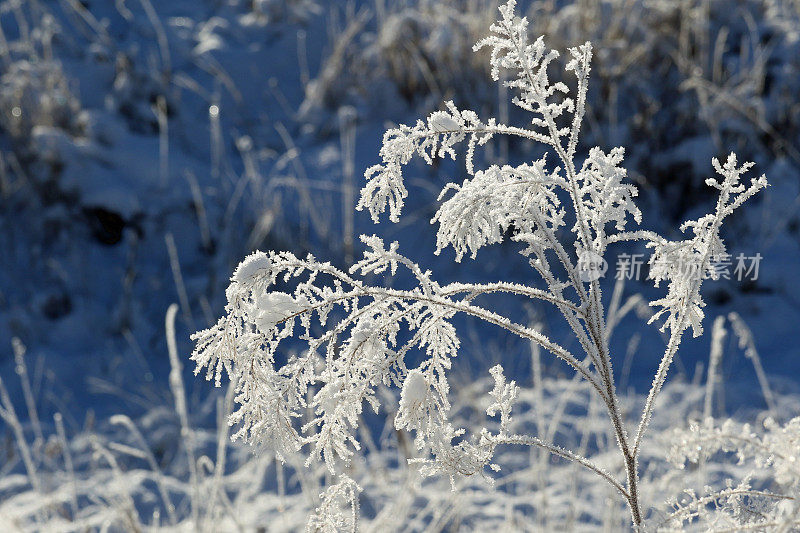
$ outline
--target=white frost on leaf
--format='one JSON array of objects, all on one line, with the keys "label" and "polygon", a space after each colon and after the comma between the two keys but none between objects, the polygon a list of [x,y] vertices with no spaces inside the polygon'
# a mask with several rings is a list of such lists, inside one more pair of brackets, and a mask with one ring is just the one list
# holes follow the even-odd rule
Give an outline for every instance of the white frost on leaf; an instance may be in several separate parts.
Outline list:
[{"label": "white frost on leaf", "polygon": [[399,406],[395,421],[395,425],[397,429],[415,429],[419,427],[428,410],[431,388],[423,373],[417,369],[413,369],[406,377],[403,384]]},{"label": "white frost on leaf", "polygon": [[269,276],[271,269],[271,261],[266,253],[259,251],[255,251],[244,259],[235,270],[231,278],[232,282],[243,284],[250,282],[256,275]]},{"label": "white frost on leaf", "polygon": [[308,304],[303,297],[295,298],[288,294],[280,292],[270,292],[263,295],[257,296],[255,300],[255,309],[252,316],[254,323],[258,326],[260,330],[266,332],[272,329],[280,323],[301,312]]},{"label": "white frost on leaf", "polygon": [[456,192],[441,205],[431,222],[439,225],[436,254],[449,245],[455,249],[457,263],[468,253],[474,258],[481,247],[502,242],[504,235],[513,227],[515,234],[534,234],[544,229],[554,231],[563,224],[564,213],[555,189],[563,184],[563,179],[558,176],[558,169],[551,173],[545,169],[546,163],[544,158],[531,165],[525,164],[517,167],[505,166],[491,166],[485,171],[479,171],[460,185],[449,183],[440,194],[440,200],[451,190]]},{"label": "white frost on leaf", "polygon": [[453,132],[462,126],[455,117],[444,111],[436,111],[428,118],[428,123],[430,130],[438,133]]}]

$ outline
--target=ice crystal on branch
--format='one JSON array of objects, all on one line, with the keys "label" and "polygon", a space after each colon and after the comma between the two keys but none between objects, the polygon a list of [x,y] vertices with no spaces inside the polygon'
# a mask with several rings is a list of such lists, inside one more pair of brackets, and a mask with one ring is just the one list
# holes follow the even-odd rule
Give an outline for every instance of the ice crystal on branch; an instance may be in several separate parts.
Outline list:
[{"label": "ice crystal on branch", "polygon": [[[518,128],[479,118],[475,111],[459,110],[452,102],[411,126],[402,125],[386,132],[380,152],[381,162],[367,169],[358,209],[366,209],[376,223],[386,211],[390,220],[398,222],[407,193],[402,170],[416,155],[431,165],[436,158],[455,157],[462,143],[466,158],[465,179],[445,186],[432,224],[438,224],[436,254],[452,246],[457,261],[501,240],[510,233],[541,288],[507,282],[441,285],[432,274],[401,254],[397,241],[387,245],[377,236],[362,236],[365,256],[346,272],[308,256],[305,260],[285,252],[254,253],[236,269],[227,292],[225,314],[215,326],[194,335],[197,345],[191,358],[219,384],[225,372],[235,384],[237,408],[229,422],[239,425],[236,436],[267,445],[283,457],[299,451],[309,464],[320,461],[339,482],[329,487],[309,525],[318,529],[356,528],[358,486],[344,473],[361,446],[358,432],[364,406],[380,410],[379,387],[400,388],[395,429],[413,433],[418,456],[410,459],[424,475],[446,475],[454,486],[456,477],[487,473],[497,445],[535,446],[589,469],[608,482],[628,504],[634,527],[642,527],[645,515],[638,485],[639,449],[684,331],[690,326],[699,335],[703,316],[700,288],[712,262],[725,252],[719,230],[724,219],[767,184],[763,176],[745,186],[740,179],[752,164],[739,165],[732,154],[724,164],[712,162],[722,179],[706,182],[720,192],[714,212],[682,226],[691,236],[675,243],[648,231],[628,228],[641,223],[641,213],[634,203],[637,189],[625,181],[624,150],[592,148],[579,164],[576,155],[592,58],[590,43],[572,49],[565,69],[577,78],[575,90],[548,77],[560,54],[547,49],[542,38],[529,42],[527,20],[514,15],[514,0],[500,7],[501,17],[474,49],[491,48],[492,77],[499,81],[501,70],[511,71],[506,85],[514,91],[514,104],[531,114],[530,128]],[[490,369],[495,382],[486,414],[500,419],[497,433],[484,428],[470,435],[450,421],[448,373],[461,345],[452,320],[456,314],[466,314],[544,348],[586,380],[603,404],[617,442],[623,481],[583,456],[535,436],[515,433],[511,411],[519,387],[506,381],[501,365]],[[667,296],[651,303],[659,308],[652,320],[664,319],[671,336],[656,373],[635,435],[629,436],[615,387],[606,314],[599,281],[581,276],[579,255],[589,252],[601,259],[613,242],[644,240],[653,250],[650,273],[656,284],[667,281]],[[477,303],[481,295],[504,293],[551,304],[563,317],[577,341],[577,354],[533,328],[514,322],[497,309]],[[528,164],[475,169],[474,151],[496,135],[516,136],[543,144],[549,156]],[[404,268],[416,282],[410,290],[369,284],[367,277]],[[409,370],[405,356],[413,349],[422,355],[420,365]],[[352,508],[349,517],[340,512],[343,502]],[[564,232],[565,219],[575,222]]]}]

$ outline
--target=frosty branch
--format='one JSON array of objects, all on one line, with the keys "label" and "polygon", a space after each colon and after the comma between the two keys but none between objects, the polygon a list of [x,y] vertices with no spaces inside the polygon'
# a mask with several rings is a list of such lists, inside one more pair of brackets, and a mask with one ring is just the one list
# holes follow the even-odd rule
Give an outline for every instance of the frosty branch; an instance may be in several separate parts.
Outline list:
[{"label": "frosty branch", "polygon": [[[309,526],[317,529],[356,527],[358,486],[345,473],[345,467],[360,448],[356,433],[364,404],[379,410],[378,387],[395,385],[402,390],[395,428],[413,431],[423,474],[455,477],[485,472],[498,445],[512,444],[536,446],[588,468],[610,483],[626,499],[634,528],[643,525],[645,515],[638,489],[638,452],[684,331],[691,327],[695,336],[702,334],[703,302],[699,292],[704,277],[716,278],[712,263],[726,251],[719,234],[723,220],[767,184],[763,176],[744,184],[741,179],[752,164],[739,165],[733,153],[724,163],[712,161],[720,178],[706,181],[720,193],[714,212],[680,227],[689,237],[675,242],[631,226],[641,224],[641,214],[634,202],[638,189],[625,181],[624,150],[591,148],[581,165],[575,161],[588,86],[592,49],[590,43],[571,49],[566,69],[578,78],[574,97],[566,84],[548,80],[548,69],[560,54],[545,47],[542,37],[531,43],[527,35],[528,21],[514,15],[514,0],[500,7],[501,18],[490,27],[492,34],[476,44],[475,49],[490,48],[492,78],[499,80],[501,69],[511,73],[505,84],[517,93],[512,102],[532,116],[528,129],[479,120],[476,112],[458,109],[451,101],[424,121],[390,130],[384,135],[380,164],[367,169],[358,209],[368,211],[376,223],[387,210],[390,221],[399,221],[407,194],[402,169],[416,155],[430,163],[441,157],[456,158],[457,144],[466,143],[466,179],[444,187],[433,223],[438,224],[436,255],[452,246],[457,262],[510,235],[546,289],[510,283],[440,285],[432,276],[376,236],[361,236],[368,251],[347,273],[314,258],[300,259],[287,252],[253,253],[238,266],[228,287],[226,313],[214,326],[195,335],[197,346],[191,358],[219,384],[224,372],[236,383],[236,409],[229,421],[239,427],[235,436],[266,445],[282,456],[303,450],[308,463],[321,460],[340,481],[330,487]],[[452,442],[466,432],[450,423],[447,373],[461,345],[451,319],[460,312],[541,345],[587,380],[604,404],[620,450],[624,483],[583,456],[531,435],[514,435],[511,413],[517,388],[514,382],[506,383],[501,366],[491,369],[495,384],[488,416],[500,416],[498,434],[485,428],[477,435]],[[627,432],[614,381],[605,310],[599,281],[582,281],[579,259],[589,253],[602,257],[611,243],[643,239],[653,251],[649,272],[656,285],[667,282],[667,296],[651,303],[670,337],[633,438]],[[477,296],[498,291],[553,304],[573,332],[584,353],[574,354],[542,333],[474,303]],[[532,163],[475,169],[475,150],[496,135],[516,135],[543,144],[557,161],[556,167],[544,157]],[[388,272],[394,275],[400,267],[408,269],[417,284],[411,289],[371,286],[363,278]],[[418,368],[406,368],[405,355],[414,348],[426,356]],[[287,341],[293,338],[304,346],[287,358]],[[350,515],[334,513],[339,501],[350,502]],[[309,409],[314,418],[300,422]],[[573,218],[569,232],[560,231]]]}]

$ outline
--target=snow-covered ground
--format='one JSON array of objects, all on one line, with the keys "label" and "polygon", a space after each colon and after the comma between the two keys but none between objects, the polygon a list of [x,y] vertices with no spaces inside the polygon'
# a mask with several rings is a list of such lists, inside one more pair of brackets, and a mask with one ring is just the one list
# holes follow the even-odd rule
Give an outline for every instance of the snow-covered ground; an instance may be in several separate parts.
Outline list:
[{"label": "snow-covered ground", "polygon": [[[496,1],[480,0],[326,2],[311,0],[125,0],[3,0],[0,7],[0,375],[22,426],[0,425],[0,530],[71,531],[85,528],[278,531],[300,530],[328,480],[324,471],[306,471],[299,456],[281,467],[271,452],[227,442],[225,391],[192,376],[190,334],[215,322],[222,313],[229,277],[240,260],[256,248],[308,253],[343,268],[363,251],[357,235],[378,233],[442,281],[527,281],[531,273],[510,242],[457,264],[450,249],[434,257],[435,233],[429,224],[442,184],[462,179],[464,160],[409,166],[407,215],[400,224],[371,224],[368,214],[353,211],[366,167],[376,163],[384,130],[435,111],[447,99],[518,126],[527,121],[489,78],[487,57],[471,50],[496,16]],[[724,235],[731,254],[762,255],[758,281],[723,280],[705,285],[707,331],[714,318],[736,311],[750,329],[783,422],[798,415],[800,285],[800,4],[794,0],[700,1],[523,1],[532,31],[558,50],[592,40],[596,57],[580,154],[590,147],[626,147],[626,168],[639,189],[645,220],[661,233],[708,211],[714,199],[703,191],[711,159],[735,150],[772,184],[748,211],[731,221]],[[354,466],[367,530],[581,529],[629,527],[625,509],[584,472],[531,451],[502,450],[503,480],[492,489],[483,479],[468,479],[451,493],[447,479],[420,481],[404,462],[413,451],[409,437],[394,431],[391,410],[366,420],[373,443]],[[531,347],[464,319],[458,326],[464,343],[452,376],[455,411],[466,426],[482,423],[487,370],[498,361],[524,386],[522,423],[541,429],[539,416],[560,421],[551,434],[556,442],[590,451],[598,463],[615,469],[608,430],[595,423],[599,408],[560,365],[543,355],[544,385],[531,388]],[[648,498],[657,505],[674,496],[677,482],[666,473],[666,434],[703,411],[710,339],[708,334],[682,344],[654,437],[647,450]],[[756,372],[731,331],[727,338],[712,412],[753,422],[768,406]],[[621,355],[636,343],[636,358],[616,362],[617,379],[631,406],[641,403],[664,348],[662,335],[631,312],[615,331],[611,346]],[[189,407],[185,421],[171,385],[165,314],[177,302],[176,341]],[[551,337],[568,343],[569,329],[546,311],[501,298],[491,301],[522,322],[541,324]],[[487,163],[531,161],[542,154],[532,143],[492,140],[480,157]],[[625,285],[625,295],[654,299],[664,291],[633,280]],[[564,407],[559,390],[576,388]],[[710,484],[731,472],[707,473]],[[618,254],[646,251],[633,247],[614,250]],[[610,296],[614,279],[601,282]]]}]

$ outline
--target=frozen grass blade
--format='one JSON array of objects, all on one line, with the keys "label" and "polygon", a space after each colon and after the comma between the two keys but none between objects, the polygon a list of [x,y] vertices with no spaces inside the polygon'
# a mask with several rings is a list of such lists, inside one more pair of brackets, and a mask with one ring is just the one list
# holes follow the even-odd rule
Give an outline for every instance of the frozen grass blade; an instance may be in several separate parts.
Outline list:
[{"label": "frozen grass blade", "polygon": [[175,318],[178,308],[178,304],[171,304],[167,311],[165,319],[165,326],[170,366],[169,383],[175,404],[175,409],[180,421],[181,431],[181,438],[185,449],[190,476],[191,492],[191,513],[193,526],[199,529],[199,508],[201,504],[197,466],[194,447],[194,436],[190,425],[184,384],[182,377],[182,365],[178,355],[175,331]]}]

